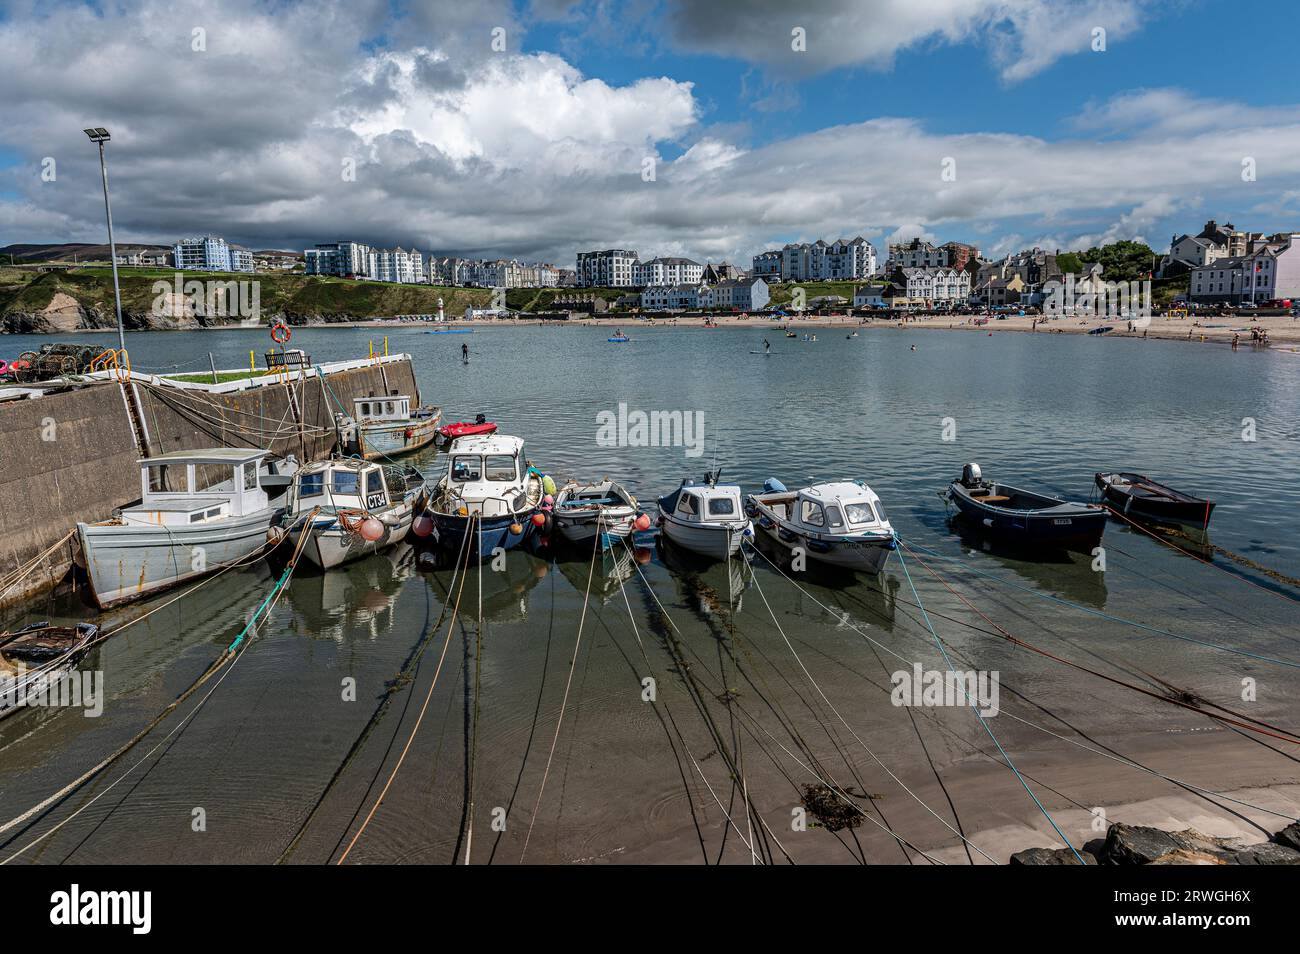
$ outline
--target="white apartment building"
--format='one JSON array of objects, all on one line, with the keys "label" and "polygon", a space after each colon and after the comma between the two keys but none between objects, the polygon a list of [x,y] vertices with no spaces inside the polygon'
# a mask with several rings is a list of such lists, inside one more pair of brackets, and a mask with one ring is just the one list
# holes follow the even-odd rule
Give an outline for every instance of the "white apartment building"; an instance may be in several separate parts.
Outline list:
[{"label": "white apartment building", "polygon": [[632,287],[635,283],[633,277],[633,268],[638,260],[638,254],[635,250],[609,249],[600,251],[581,252],[577,253],[577,278],[579,285],[593,287]]},{"label": "white apartment building", "polygon": [[944,267],[936,268],[906,267],[901,270],[906,280],[906,297],[910,299],[920,298],[935,302],[956,302],[965,301],[970,296],[971,278],[969,272]]},{"label": "white apartment building", "polygon": [[637,262],[633,267],[632,284],[636,286],[655,286],[689,284],[696,285],[701,283],[704,273],[704,266],[689,259],[668,257],[652,259],[646,262]]},{"label": "white apartment building", "polygon": [[231,271],[254,272],[256,268],[255,258],[252,252],[248,250],[242,249],[230,248]]},{"label": "white apartment building", "polygon": [[348,241],[328,243],[318,243],[315,248],[304,251],[305,271],[306,275],[327,275],[341,277],[371,277],[373,273],[370,264],[373,251],[369,245]]},{"label": "white apartment building", "polygon": [[876,271],[877,263],[876,253],[873,245],[859,236],[851,240],[840,239],[830,242],[821,240],[811,243],[793,243],[785,245],[781,250],[761,253],[753,258],[753,275],[769,281],[820,281],[839,280],[850,281],[869,277]]},{"label": "white apartment building", "polygon": [[759,277],[726,280],[705,288],[698,297],[700,307],[722,309],[733,309],[747,312],[760,310],[770,302],[770,292],[767,282]]},{"label": "white apartment building", "polygon": [[949,266],[947,250],[925,241],[916,238],[907,243],[891,244],[889,248],[888,266],[891,270],[899,268],[941,268]]},{"label": "white apartment building", "polygon": [[402,283],[425,283],[426,277],[423,255],[416,250],[407,251],[399,247],[391,250],[372,250],[370,257],[372,264],[372,279],[379,281]]},{"label": "white apartment building", "polygon": [[1263,241],[1252,243],[1252,250],[1244,255],[1219,258],[1205,265],[1192,268],[1189,277],[1189,296],[1192,301],[1204,303],[1260,303],[1273,300],[1300,298],[1300,233],[1278,233]]},{"label": "white apartment building", "polygon": [[702,308],[701,297],[707,291],[703,286],[686,284],[649,286],[643,290],[640,297],[642,309],[648,311],[659,311]]},{"label": "white apartment building", "polygon": [[181,269],[220,271],[232,271],[231,251],[224,238],[213,236],[206,236],[201,238],[180,239],[173,246],[173,260],[176,268]]}]

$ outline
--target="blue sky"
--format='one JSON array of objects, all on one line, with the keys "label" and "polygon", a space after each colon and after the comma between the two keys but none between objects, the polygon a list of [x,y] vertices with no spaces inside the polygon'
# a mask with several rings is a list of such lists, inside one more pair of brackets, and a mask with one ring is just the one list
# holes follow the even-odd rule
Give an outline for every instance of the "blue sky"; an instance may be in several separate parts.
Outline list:
[{"label": "blue sky", "polygon": [[[1137,237],[1157,246],[1213,217],[1267,233],[1300,226],[1300,92],[1291,71],[1295,4],[1265,0],[1246,9],[1223,0],[825,0],[801,10],[777,0],[680,0],[384,3],[380,1],[141,0],[133,4],[8,3],[0,14],[0,60],[12,65],[15,82],[0,107],[0,245],[13,241],[100,241],[94,156],[79,134],[83,124],[109,125],[116,224],[125,239],[158,242],[211,231],[250,246],[295,248],[341,237],[449,253],[513,256],[571,264],[576,248],[627,244],[646,253],[738,260],[783,241],[862,234],[877,244],[913,236],[974,241],[993,254],[1033,245],[1073,247]],[[58,182],[41,182],[37,174],[45,156],[59,160]],[[791,28],[806,30],[806,51],[790,50]],[[1090,49],[1093,28],[1106,29],[1106,50]],[[491,30],[506,30],[506,51],[490,48]],[[955,161],[955,181],[938,176],[944,159]],[[653,182],[640,175],[647,157],[656,164]],[[350,180],[338,171],[351,160],[359,172]],[[190,49],[200,28],[205,48]]]}]

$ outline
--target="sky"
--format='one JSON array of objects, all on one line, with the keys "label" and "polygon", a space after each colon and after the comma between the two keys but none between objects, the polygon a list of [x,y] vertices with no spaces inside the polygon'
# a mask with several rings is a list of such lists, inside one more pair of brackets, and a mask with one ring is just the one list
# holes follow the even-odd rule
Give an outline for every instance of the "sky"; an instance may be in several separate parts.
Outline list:
[{"label": "sky", "polygon": [[917,237],[975,243],[989,257],[1036,246],[1064,250],[1135,238],[1164,251],[1173,235],[1198,231],[1208,218],[1267,233],[1300,228],[1300,84],[1292,63],[1300,3],[1262,0],[1245,7],[1227,0],[817,0],[625,0],[405,0],[141,0],[131,3],[0,0],[0,243],[106,241],[97,153],[81,129],[105,126],[116,239],[155,244],[211,233],[250,248],[302,249],[337,239],[474,257],[512,257],[573,267],[576,250],[614,247],[748,265],[753,254],[788,242],[863,236],[884,256],[887,243]]}]

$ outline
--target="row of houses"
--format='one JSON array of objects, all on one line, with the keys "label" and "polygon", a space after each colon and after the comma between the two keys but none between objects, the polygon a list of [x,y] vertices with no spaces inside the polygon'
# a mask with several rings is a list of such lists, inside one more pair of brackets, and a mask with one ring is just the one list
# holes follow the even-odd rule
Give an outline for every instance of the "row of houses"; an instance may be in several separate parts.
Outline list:
[{"label": "row of houses", "polygon": [[656,257],[643,262],[635,249],[603,249],[576,253],[576,285],[587,287],[640,288],[686,285],[714,284],[744,277],[743,271],[725,262],[715,265],[711,263],[702,264],[683,257]]},{"label": "row of houses", "polygon": [[877,266],[876,251],[871,243],[859,236],[852,239],[839,239],[829,242],[822,240],[810,243],[788,243],[782,249],[763,252],[753,257],[753,275],[769,281],[849,281],[866,278],[875,274]]},{"label": "row of houses", "polygon": [[1268,234],[1238,230],[1230,223],[1219,224],[1210,219],[1199,233],[1176,235],[1171,238],[1170,250],[1159,262],[1157,274],[1168,277],[1186,273],[1188,277],[1188,297],[1192,302],[1204,304],[1251,304],[1300,298],[1300,233],[1288,232]]},{"label": "row of houses", "polygon": [[714,284],[688,283],[648,286],[639,294],[639,306],[644,311],[706,310],[711,309],[756,311],[766,307],[770,300],[770,291],[767,282],[758,277],[723,279]]},{"label": "row of houses", "polygon": [[574,283],[575,277],[571,271],[540,263],[526,263],[515,260],[484,260],[426,255],[417,250],[373,248],[363,243],[341,241],[318,244],[304,253],[307,274],[410,283],[492,288],[539,287],[556,287]]}]

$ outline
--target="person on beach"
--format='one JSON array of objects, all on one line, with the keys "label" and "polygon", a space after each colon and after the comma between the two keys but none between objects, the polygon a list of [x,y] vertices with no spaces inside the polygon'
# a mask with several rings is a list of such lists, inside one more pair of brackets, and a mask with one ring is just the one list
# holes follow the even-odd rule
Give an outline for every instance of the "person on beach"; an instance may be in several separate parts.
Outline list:
[{"label": "person on beach", "polygon": [[1238,350],[1239,339],[1239,335],[1236,333],[1234,333],[1231,345],[1231,349],[1234,351]]}]

